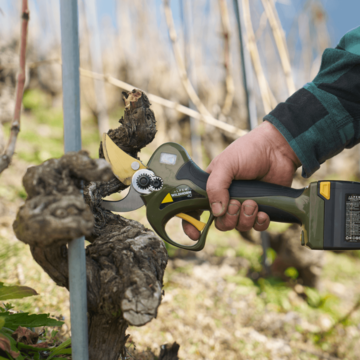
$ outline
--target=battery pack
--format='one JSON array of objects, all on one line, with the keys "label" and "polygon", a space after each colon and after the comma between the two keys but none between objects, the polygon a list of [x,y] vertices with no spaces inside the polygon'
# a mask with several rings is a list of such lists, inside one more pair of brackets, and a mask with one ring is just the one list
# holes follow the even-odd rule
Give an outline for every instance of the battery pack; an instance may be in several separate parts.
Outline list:
[{"label": "battery pack", "polygon": [[320,181],[318,184],[318,196],[324,200],[324,229],[323,250],[339,250],[360,249],[360,183],[356,182],[338,181]]}]

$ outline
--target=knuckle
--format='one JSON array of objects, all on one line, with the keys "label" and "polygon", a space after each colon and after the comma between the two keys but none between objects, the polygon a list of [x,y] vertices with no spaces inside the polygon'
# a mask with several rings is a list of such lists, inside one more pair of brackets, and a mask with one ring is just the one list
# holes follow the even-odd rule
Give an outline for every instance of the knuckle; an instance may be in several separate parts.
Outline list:
[{"label": "knuckle", "polygon": [[222,226],[223,226],[220,220],[217,218],[215,221],[215,226],[217,230],[221,231],[225,231]]},{"label": "knuckle", "polygon": [[220,217],[216,219],[215,224],[216,228],[221,231],[228,231],[234,229],[236,225],[236,222],[234,225],[234,222],[229,220],[228,218],[224,216],[225,217]]},{"label": "knuckle", "polygon": [[232,215],[228,216],[227,216],[223,219],[222,220],[223,226],[227,231],[230,230],[234,229],[236,227],[238,218],[235,216],[230,216]]},{"label": "knuckle", "polygon": [[251,230],[252,226],[242,225],[244,224],[239,224],[237,228],[236,229],[241,232],[243,232]]},{"label": "knuckle", "polygon": [[240,231],[249,231],[254,225],[254,217],[252,216],[250,217],[240,216],[239,222],[237,228]]}]

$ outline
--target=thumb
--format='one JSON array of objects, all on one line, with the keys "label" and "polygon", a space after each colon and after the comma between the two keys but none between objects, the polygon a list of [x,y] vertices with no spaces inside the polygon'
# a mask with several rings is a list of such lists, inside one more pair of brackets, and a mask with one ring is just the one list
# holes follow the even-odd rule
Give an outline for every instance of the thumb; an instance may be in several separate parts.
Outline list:
[{"label": "thumb", "polygon": [[220,165],[218,161],[217,164],[212,164],[208,167],[207,172],[211,172],[207,182],[206,189],[210,204],[213,215],[217,217],[224,215],[228,207],[229,201],[229,193],[228,189],[233,179],[233,174],[225,164],[221,164]]}]

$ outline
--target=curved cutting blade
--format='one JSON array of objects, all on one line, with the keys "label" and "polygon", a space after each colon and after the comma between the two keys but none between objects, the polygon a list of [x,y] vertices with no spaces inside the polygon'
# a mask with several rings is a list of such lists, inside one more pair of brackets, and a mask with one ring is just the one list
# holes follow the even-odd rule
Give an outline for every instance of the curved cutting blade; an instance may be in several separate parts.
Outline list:
[{"label": "curved cutting blade", "polygon": [[143,206],[145,204],[144,203],[139,193],[134,189],[132,184],[131,184],[129,192],[125,198],[117,201],[114,201],[102,200],[101,206],[106,209],[111,211],[118,212],[127,212],[135,210]]},{"label": "curved cutting blade", "polygon": [[119,148],[105,132],[102,139],[103,152],[106,160],[111,164],[112,170],[114,174],[123,184],[127,185],[131,184],[133,174],[140,169],[146,169],[148,168],[138,160],[129,155]]}]

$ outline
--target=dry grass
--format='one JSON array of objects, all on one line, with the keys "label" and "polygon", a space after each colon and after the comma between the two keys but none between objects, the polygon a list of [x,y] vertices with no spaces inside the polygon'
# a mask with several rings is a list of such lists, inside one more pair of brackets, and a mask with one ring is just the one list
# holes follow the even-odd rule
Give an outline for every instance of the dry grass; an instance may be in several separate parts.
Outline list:
[{"label": "dry grass", "polygon": [[[360,313],[356,310],[349,319],[335,327],[334,331],[321,340],[319,332],[327,330],[348,312],[357,301],[360,293],[360,258],[357,252],[337,254],[326,252],[326,263],[322,277],[322,289],[319,293],[315,291],[300,295],[294,290],[295,280],[284,283],[274,279],[263,279],[260,273],[259,258],[262,248],[245,242],[235,231],[224,234],[212,229],[205,250],[196,254],[181,252],[170,260],[165,275],[164,287],[165,295],[156,320],[140,328],[130,327],[128,332],[131,336],[129,346],[134,354],[132,342],[136,345],[137,355],[129,355],[128,359],[154,359],[147,349],[159,354],[159,345],[175,341],[180,344],[180,359],[201,359],[357,359],[360,334]],[[61,116],[56,117],[57,109],[47,109],[40,105],[30,113],[24,114],[24,125],[19,137],[18,149],[10,168],[5,171],[0,179],[0,281],[10,284],[22,282],[38,291],[40,295],[33,298],[13,301],[18,310],[34,312],[48,312],[53,315],[65,315],[64,334],[69,326],[69,303],[67,290],[57,287],[34,261],[27,247],[15,239],[11,226],[18,207],[22,204],[25,194],[21,184],[21,178],[29,165],[39,163],[49,157],[61,154],[62,148]],[[96,157],[98,140],[95,123],[90,118],[83,122],[83,145]],[[145,208],[127,215],[147,225]],[[336,162],[353,161],[349,153],[345,153],[342,158],[337,157]],[[141,156],[145,163],[153,150],[151,146]],[[333,176],[331,170],[337,165],[330,162],[326,167],[328,176]],[[114,116],[111,120],[111,126],[117,126]]]}]

